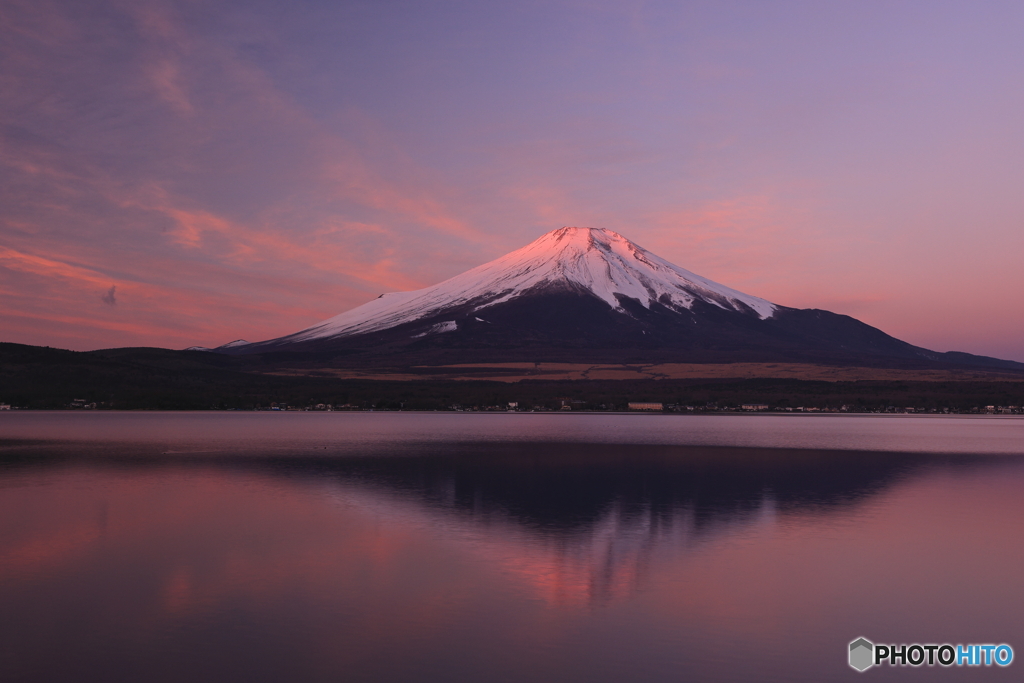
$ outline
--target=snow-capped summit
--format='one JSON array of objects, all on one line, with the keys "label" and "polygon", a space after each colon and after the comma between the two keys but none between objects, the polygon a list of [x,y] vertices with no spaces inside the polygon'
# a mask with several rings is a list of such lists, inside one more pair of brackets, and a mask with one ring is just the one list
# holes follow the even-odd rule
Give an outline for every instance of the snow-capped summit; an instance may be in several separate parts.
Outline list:
[{"label": "snow-capped summit", "polygon": [[[487,308],[549,288],[566,288],[597,297],[613,309],[623,311],[623,298],[633,299],[647,309],[655,302],[673,309],[690,309],[697,300],[728,310],[756,315],[760,319],[770,318],[778,307],[763,299],[742,293],[699,276],[662,259],[613,231],[593,228],[564,227],[548,233],[522,248],[435,285],[416,291],[390,293],[285,338],[290,342],[343,337],[384,330],[406,323],[437,316],[446,309],[459,308],[462,314],[473,312],[483,313]],[[454,323],[446,329],[454,330]]]}]

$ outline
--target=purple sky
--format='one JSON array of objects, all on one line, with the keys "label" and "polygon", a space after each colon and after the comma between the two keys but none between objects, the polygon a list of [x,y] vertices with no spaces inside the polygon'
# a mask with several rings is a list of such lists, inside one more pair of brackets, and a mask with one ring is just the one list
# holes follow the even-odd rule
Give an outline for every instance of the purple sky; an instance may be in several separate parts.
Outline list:
[{"label": "purple sky", "polygon": [[253,341],[289,333],[390,291],[426,286],[510,251],[561,225],[607,227],[695,273],[787,306],[823,308],[853,315],[902,339],[940,351],[959,350],[1024,360],[1024,5],[1017,2],[392,2],[0,1],[0,340],[65,347],[217,345],[241,336]]}]

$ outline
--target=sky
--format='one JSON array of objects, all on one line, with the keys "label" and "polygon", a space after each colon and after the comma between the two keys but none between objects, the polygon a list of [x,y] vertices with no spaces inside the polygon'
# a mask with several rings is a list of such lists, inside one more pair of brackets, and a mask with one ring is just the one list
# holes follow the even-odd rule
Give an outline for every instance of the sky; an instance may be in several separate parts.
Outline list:
[{"label": "sky", "polygon": [[128,346],[215,346],[241,337],[256,342],[296,331],[388,292],[425,287],[502,255],[564,225],[608,228],[692,272],[782,305],[847,313],[915,345],[1024,360],[1024,5],[1018,2],[827,2],[432,1],[0,0],[0,340],[81,350]]}]

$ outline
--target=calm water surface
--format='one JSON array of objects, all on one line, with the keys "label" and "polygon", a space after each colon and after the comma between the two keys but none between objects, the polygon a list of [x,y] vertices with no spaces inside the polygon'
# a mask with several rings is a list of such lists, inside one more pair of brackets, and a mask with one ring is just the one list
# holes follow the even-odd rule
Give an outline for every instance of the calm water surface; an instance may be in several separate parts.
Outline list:
[{"label": "calm water surface", "polygon": [[[1011,418],[310,413],[0,413],[0,681],[672,681],[1013,680],[1024,679],[1024,420]],[[1010,643],[1020,660],[1007,668],[878,668],[859,675],[846,665],[846,643],[862,635],[876,642]]]}]

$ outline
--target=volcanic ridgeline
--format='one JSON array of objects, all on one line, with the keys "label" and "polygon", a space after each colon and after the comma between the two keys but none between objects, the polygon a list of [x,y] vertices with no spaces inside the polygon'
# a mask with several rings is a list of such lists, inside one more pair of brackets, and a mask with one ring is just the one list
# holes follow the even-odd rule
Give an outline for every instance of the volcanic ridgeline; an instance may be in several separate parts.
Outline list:
[{"label": "volcanic ridgeline", "polygon": [[425,289],[387,294],[294,334],[257,343],[238,341],[213,349],[192,348],[239,356],[260,356],[270,365],[337,368],[400,367],[500,362],[614,364],[697,363],[803,363],[829,366],[916,369],[959,368],[1024,371],[1022,363],[957,352],[940,353],[909,344],[853,318],[823,310],[789,308],[731,289],[674,265],[610,230],[564,226],[509,254]]}]

